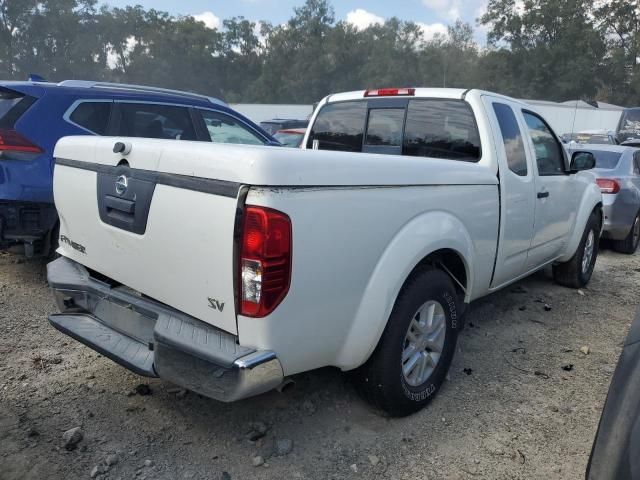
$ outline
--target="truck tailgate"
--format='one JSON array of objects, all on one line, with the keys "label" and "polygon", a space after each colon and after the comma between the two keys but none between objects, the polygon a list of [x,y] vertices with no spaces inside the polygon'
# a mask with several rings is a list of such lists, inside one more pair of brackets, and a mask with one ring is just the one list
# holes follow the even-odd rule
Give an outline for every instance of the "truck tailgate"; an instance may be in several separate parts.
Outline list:
[{"label": "truck tailgate", "polygon": [[112,153],[111,149],[119,139],[84,137],[63,140],[56,149],[56,162],[54,178],[54,196],[60,219],[60,253],[132,289],[233,334],[237,333],[234,293],[234,232],[240,187],[238,183],[163,172],[162,148],[158,143],[135,139],[135,147],[126,155]]}]

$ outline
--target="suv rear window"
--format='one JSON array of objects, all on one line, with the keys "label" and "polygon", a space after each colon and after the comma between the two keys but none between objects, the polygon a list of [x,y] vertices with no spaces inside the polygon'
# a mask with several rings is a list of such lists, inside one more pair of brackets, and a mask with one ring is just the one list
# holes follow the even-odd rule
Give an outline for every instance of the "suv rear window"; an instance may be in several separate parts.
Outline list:
[{"label": "suv rear window", "polygon": [[591,150],[596,160],[596,168],[607,169],[615,169],[619,163],[622,153],[620,152],[603,151],[597,150]]},{"label": "suv rear window", "polygon": [[363,142],[366,146],[383,147],[402,147],[402,155],[428,157],[477,162],[481,156],[481,148],[479,135],[474,115],[469,105],[461,100],[437,99],[416,99],[408,101],[408,106],[376,106],[376,101],[358,100],[325,105],[317,116],[308,139],[307,148],[316,148],[322,150],[335,150],[355,152],[363,152]]},{"label": "suv rear window", "polygon": [[88,130],[93,133],[100,135],[105,135],[107,131],[111,110],[112,102],[83,102],[78,105],[69,118],[72,122]]},{"label": "suv rear window", "polygon": [[120,103],[119,107],[120,111],[120,123],[117,134],[122,136],[167,139],[196,140],[195,130],[188,109],[184,107],[156,104]]}]

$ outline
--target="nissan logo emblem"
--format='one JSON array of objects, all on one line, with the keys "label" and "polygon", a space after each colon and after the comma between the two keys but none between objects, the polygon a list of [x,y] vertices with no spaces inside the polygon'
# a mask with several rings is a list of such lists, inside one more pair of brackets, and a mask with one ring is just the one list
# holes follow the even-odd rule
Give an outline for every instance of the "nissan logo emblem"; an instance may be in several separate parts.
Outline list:
[{"label": "nissan logo emblem", "polygon": [[123,195],[126,191],[128,187],[128,180],[126,176],[124,175],[120,175],[117,179],[115,185],[116,193],[119,195]]}]

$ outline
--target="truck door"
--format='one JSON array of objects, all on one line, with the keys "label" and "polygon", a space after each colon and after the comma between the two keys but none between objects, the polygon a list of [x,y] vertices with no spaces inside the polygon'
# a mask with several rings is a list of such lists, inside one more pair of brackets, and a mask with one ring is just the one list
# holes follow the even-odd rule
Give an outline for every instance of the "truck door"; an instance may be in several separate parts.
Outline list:
[{"label": "truck door", "polygon": [[525,270],[531,270],[551,261],[558,257],[565,247],[571,228],[575,224],[577,199],[574,190],[575,186],[566,170],[566,154],[559,140],[545,121],[539,115],[523,109],[522,113],[528,130],[528,146],[535,160],[535,176],[536,196],[534,230],[528,255]]},{"label": "truck door", "polygon": [[502,98],[485,97],[485,104],[493,129],[499,166],[501,203],[500,236],[499,246],[492,284],[492,288],[497,287],[518,277],[523,273],[533,231],[535,199],[535,184],[531,158],[527,156],[528,151],[525,145],[526,137],[522,132],[527,131],[521,117],[515,114],[515,105]]}]

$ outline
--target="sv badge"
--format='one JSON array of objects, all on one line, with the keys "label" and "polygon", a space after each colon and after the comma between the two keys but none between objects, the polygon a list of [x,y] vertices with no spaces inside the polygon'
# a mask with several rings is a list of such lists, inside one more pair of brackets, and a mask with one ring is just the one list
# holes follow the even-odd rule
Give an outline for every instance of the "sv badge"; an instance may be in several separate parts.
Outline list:
[{"label": "sv badge", "polygon": [[209,306],[215,310],[222,312],[224,308],[225,304],[223,301],[222,303],[217,300],[210,297],[208,297]]}]

